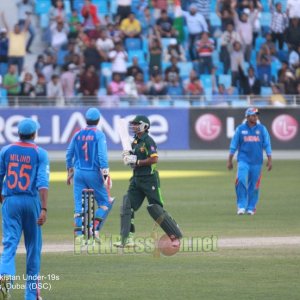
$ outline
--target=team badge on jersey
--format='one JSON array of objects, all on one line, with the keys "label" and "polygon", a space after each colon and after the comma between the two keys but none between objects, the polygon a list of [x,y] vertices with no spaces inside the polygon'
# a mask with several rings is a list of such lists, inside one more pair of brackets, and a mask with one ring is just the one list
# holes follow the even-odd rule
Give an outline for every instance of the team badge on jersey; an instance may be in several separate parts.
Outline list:
[{"label": "team badge on jersey", "polygon": [[145,147],[141,147],[140,150],[140,152],[144,153],[145,151]]},{"label": "team badge on jersey", "polygon": [[245,135],[249,133],[248,132],[247,130],[242,130],[241,133]]},{"label": "team badge on jersey", "polygon": [[258,135],[260,134],[260,131],[258,130],[257,129],[255,133]]}]

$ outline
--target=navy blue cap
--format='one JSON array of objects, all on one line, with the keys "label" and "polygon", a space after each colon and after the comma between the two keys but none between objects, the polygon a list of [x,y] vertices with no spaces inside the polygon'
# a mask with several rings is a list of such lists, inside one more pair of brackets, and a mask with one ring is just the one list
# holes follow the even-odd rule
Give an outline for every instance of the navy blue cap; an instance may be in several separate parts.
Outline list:
[{"label": "navy blue cap", "polygon": [[25,135],[29,135],[35,133],[40,127],[39,123],[30,118],[26,118],[19,122],[18,126],[18,130],[19,134]]},{"label": "navy blue cap", "polygon": [[255,115],[259,114],[259,112],[257,108],[255,108],[251,107],[253,108],[249,108],[245,111],[245,115],[246,117],[248,116]]},{"label": "navy blue cap", "polygon": [[96,108],[89,108],[86,113],[85,116],[86,120],[93,121],[99,120],[101,115],[99,110]]}]

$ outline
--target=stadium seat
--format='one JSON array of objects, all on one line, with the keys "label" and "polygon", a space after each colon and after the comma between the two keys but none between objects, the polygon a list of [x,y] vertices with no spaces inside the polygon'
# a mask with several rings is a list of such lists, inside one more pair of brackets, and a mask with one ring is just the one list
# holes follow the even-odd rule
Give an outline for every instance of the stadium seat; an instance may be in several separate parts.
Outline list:
[{"label": "stadium seat", "polygon": [[[141,50],[142,48],[142,40],[138,38],[126,38],[125,41],[125,47],[126,51],[130,51]],[[148,49],[147,50],[148,52]]]},{"label": "stadium seat", "polygon": [[266,96],[272,95],[272,88],[270,87],[261,87],[261,95]]},{"label": "stadium seat", "polygon": [[262,12],[261,14],[260,23],[261,21],[261,26],[263,26],[270,27],[271,23],[271,20],[272,16],[270,12]]},{"label": "stadium seat", "polygon": [[64,60],[65,57],[68,52],[68,51],[60,49],[57,54],[57,63],[60,67],[61,66],[63,65],[65,61]]},{"label": "stadium seat", "polygon": [[163,49],[165,49],[169,46],[170,42],[170,40],[173,38],[161,38],[161,42]]},{"label": "stadium seat", "polygon": [[284,50],[279,50],[277,53],[278,59],[281,61],[288,61],[289,57],[288,51]]},{"label": "stadium seat", "polygon": [[180,86],[175,87],[171,86],[169,86],[167,90],[168,95],[173,96],[183,95],[183,88]]},{"label": "stadium seat", "polygon": [[112,63],[110,62],[102,62],[101,64],[100,81],[101,86],[102,86],[106,87],[109,82],[111,81],[112,75]]},{"label": "stadium seat", "polygon": [[7,73],[8,69],[8,63],[0,63],[0,74],[2,77]]},{"label": "stadium seat", "polygon": [[261,47],[266,41],[267,40],[263,37],[259,35],[256,39],[255,44],[255,50],[258,51],[259,51]]},{"label": "stadium seat", "polygon": [[139,62],[142,63],[146,62],[145,55],[144,51],[142,50],[131,50],[129,51],[128,52],[128,58],[129,62],[132,62],[133,57],[137,57]]},{"label": "stadium seat", "polygon": [[263,86],[269,86],[271,81],[271,66],[263,66],[259,65],[258,67],[257,65],[257,75],[260,81]]},{"label": "stadium seat", "polygon": [[219,75],[218,76],[218,82],[219,84],[223,84],[226,88],[230,87],[231,85],[232,80],[231,75],[227,74],[221,74]]},{"label": "stadium seat", "polygon": [[175,107],[190,107],[190,104],[188,100],[174,100],[173,105]]},{"label": "stadium seat", "polygon": [[217,14],[215,13],[217,12],[210,12],[210,25],[213,27],[221,27],[221,20]]},{"label": "stadium seat", "polygon": [[273,80],[277,81],[278,73],[278,71],[281,67],[281,63],[278,59],[274,59],[271,64],[271,72],[272,80]]},{"label": "stadium seat", "polygon": [[66,0],[62,1],[64,2],[64,9],[67,16],[70,16],[71,14],[71,6],[70,1]]},{"label": "stadium seat", "polygon": [[192,62],[178,62],[177,65],[179,67],[180,71],[180,76],[182,79],[190,77],[189,76],[190,72],[193,68],[193,66]]},{"label": "stadium seat", "polygon": [[8,106],[7,96],[7,92],[6,89],[4,89],[0,88],[0,106]]},{"label": "stadium seat", "polygon": [[42,29],[45,29],[49,27],[49,14],[45,13],[42,13],[40,16],[40,25]]},{"label": "stadium seat", "polygon": [[50,0],[40,0],[35,2],[35,12],[37,15],[44,14],[48,14],[51,8],[51,4]]}]

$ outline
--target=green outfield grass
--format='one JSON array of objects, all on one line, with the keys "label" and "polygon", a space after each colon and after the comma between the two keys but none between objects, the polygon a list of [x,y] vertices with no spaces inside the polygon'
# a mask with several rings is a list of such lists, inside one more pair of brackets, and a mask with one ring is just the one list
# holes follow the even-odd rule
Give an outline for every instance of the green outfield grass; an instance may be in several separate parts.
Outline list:
[{"label": "green outfield grass", "polygon": [[[75,255],[74,253],[43,254],[41,274],[47,277],[42,281],[51,285],[51,291],[43,290],[45,300],[72,299],[204,299],[212,300],[219,299],[299,299],[300,255],[299,247],[281,247],[272,248],[252,248],[218,249],[212,252],[180,253],[174,256],[157,258],[150,254]],[[296,161],[274,161],[274,169],[270,172],[263,171],[260,202],[256,216],[236,216],[235,195],[234,191],[235,171],[227,171],[225,161],[159,162],[159,170],[173,170],[180,175],[180,170],[203,170],[224,172],[216,177],[165,178],[160,181],[166,208],[179,223],[185,236],[201,237],[214,235],[219,238],[234,237],[261,237],[300,236],[300,208],[299,204],[300,194],[299,178],[300,172],[300,160]],[[53,243],[72,242],[73,210],[72,189],[63,182],[52,182],[49,193],[48,220],[43,230],[44,244]],[[121,199],[127,188],[128,180],[117,180],[113,180],[112,194],[118,199],[102,232],[108,235],[114,235],[119,233],[119,210]],[[144,205],[136,215],[136,224],[137,236],[148,237],[152,234],[153,223]],[[25,273],[25,255],[17,255],[17,274]],[[112,162],[110,166],[111,172],[128,170],[122,163]],[[64,171],[66,166],[62,163],[52,163],[50,171]],[[22,299],[23,290],[13,290],[14,299]],[[48,280],[52,275],[58,276],[59,280]]]}]

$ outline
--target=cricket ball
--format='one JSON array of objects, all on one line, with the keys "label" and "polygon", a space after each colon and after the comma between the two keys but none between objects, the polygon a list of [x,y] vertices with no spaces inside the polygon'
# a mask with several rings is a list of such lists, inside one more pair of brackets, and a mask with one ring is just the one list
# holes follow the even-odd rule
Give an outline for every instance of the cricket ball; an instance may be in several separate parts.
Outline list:
[{"label": "cricket ball", "polygon": [[180,247],[180,240],[175,238],[176,239],[170,239],[170,237],[169,236],[165,234],[159,239],[158,243],[158,247],[161,253],[166,256],[171,256],[175,254],[179,251]]}]

